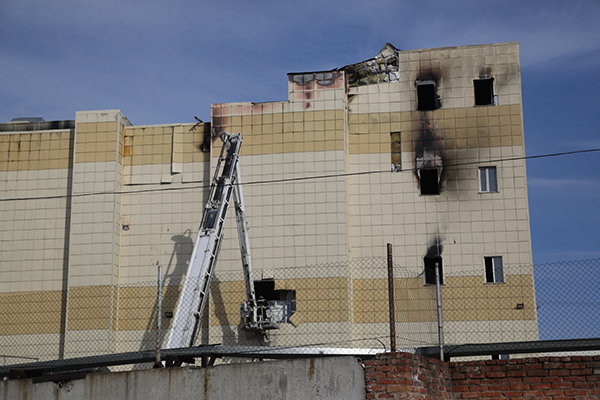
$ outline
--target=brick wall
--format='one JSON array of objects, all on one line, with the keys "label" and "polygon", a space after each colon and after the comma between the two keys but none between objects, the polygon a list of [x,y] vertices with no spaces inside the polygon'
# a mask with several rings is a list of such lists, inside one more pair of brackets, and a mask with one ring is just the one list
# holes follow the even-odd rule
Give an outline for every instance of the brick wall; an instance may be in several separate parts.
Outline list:
[{"label": "brick wall", "polygon": [[448,363],[408,353],[398,353],[379,354],[375,359],[365,361],[365,375],[366,399],[378,399],[382,398],[399,399],[452,399],[451,384],[451,376]]},{"label": "brick wall", "polygon": [[406,353],[387,353],[365,362],[366,399],[386,398],[397,399],[482,399],[600,399],[600,356],[546,357],[539,358],[445,363],[440,361]]},{"label": "brick wall", "polygon": [[544,399],[600,399],[600,356],[573,356],[571,357],[547,357],[524,359],[478,361],[449,363],[453,387],[454,397],[458,399],[496,399],[503,398]]}]

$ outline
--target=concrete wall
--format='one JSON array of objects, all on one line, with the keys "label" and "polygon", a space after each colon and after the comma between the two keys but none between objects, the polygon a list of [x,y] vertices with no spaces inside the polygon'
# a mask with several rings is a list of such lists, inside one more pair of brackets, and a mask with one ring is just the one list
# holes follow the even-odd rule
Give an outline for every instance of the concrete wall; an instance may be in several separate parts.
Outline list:
[{"label": "concrete wall", "polygon": [[334,358],[288,360],[284,361],[222,365],[210,368],[174,368],[170,369],[90,374],[84,379],[64,383],[60,386],[52,382],[33,384],[31,380],[13,380],[0,382],[0,399],[39,400],[81,400],[104,399],[143,400],[194,399],[203,400],[220,399],[365,399],[364,371],[356,359],[349,357]]}]

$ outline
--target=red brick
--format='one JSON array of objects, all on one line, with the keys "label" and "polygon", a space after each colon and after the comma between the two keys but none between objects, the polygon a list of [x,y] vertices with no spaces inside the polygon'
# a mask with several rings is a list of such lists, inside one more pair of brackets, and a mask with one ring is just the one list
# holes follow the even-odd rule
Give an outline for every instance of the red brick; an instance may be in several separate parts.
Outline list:
[{"label": "red brick", "polygon": [[568,376],[572,373],[570,372],[572,371],[561,369],[557,370],[550,370],[549,373],[552,376]]},{"label": "red brick", "polygon": [[385,366],[377,366],[375,367],[375,371],[380,372],[386,372],[395,371],[395,367],[391,366],[383,365]]},{"label": "red brick", "polygon": [[521,370],[517,371],[510,371],[506,372],[506,376],[509,377],[525,377],[526,375],[527,374],[523,371],[519,371]]},{"label": "red brick", "polygon": [[541,390],[552,389],[552,385],[548,383],[542,383],[540,384],[535,384],[531,385],[531,389],[534,390]]},{"label": "red brick", "polygon": [[411,385],[415,382],[411,379],[408,379],[403,377],[399,379],[395,379],[395,383],[398,384],[407,385]]},{"label": "red brick", "polygon": [[563,368],[563,364],[562,363],[554,362],[546,362],[543,364],[543,368],[546,369],[559,369]]},{"label": "red brick", "polygon": [[481,379],[485,378],[485,374],[481,373],[467,373],[466,376],[469,379]]},{"label": "red brick", "polygon": [[536,397],[543,396],[544,394],[544,392],[539,390],[535,391],[531,391],[531,390],[529,391],[523,391],[522,396],[525,397]]},{"label": "red brick", "polygon": [[600,368],[600,362],[589,362],[587,363],[586,364],[587,368]]},{"label": "red brick", "polygon": [[[517,397],[521,397],[522,396],[522,392],[520,391],[504,391],[502,392],[504,396],[504,397],[513,399]],[[499,396],[497,397],[502,397],[500,396]]]},{"label": "red brick", "polygon": [[461,398],[466,398],[464,399],[473,398],[481,398],[481,393],[475,392],[469,392],[467,393],[462,393]]},{"label": "red brick", "polygon": [[376,398],[394,398],[394,395],[393,395],[389,393],[380,393],[376,395]]},{"label": "red brick", "polygon": [[543,369],[543,364],[539,363],[535,363],[537,364],[528,364],[523,367],[523,370],[529,371],[534,370],[539,370]]},{"label": "red brick", "polygon": [[485,391],[481,393],[484,398],[499,398],[503,396],[503,392],[491,391]]},{"label": "red brick", "polygon": [[548,374],[548,370],[531,370],[527,371],[527,376],[537,376],[535,377],[547,376]]},{"label": "red brick", "polygon": [[487,372],[486,375],[487,378],[502,378],[506,377],[506,376],[505,372]]},{"label": "red brick", "polygon": [[557,396],[563,396],[564,394],[564,392],[560,390],[545,390],[547,391],[543,391],[543,393],[545,396],[549,396],[554,398]]},{"label": "red brick", "polygon": [[409,385],[389,385],[388,384],[387,389],[389,392],[405,392],[403,391],[410,392],[413,387]]},{"label": "red brick", "polygon": [[484,386],[478,385],[479,386],[474,386],[470,387],[470,391],[475,392],[479,392],[488,390],[488,386]]},{"label": "red brick", "polygon": [[585,376],[567,376],[569,377],[564,377],[564,381],[573,382],[585,382]]},{"label": "red brick", "polygon": [[565,377],[553,376],[543,377],[543,382],[547,382],[551,383],[562,382],[565,380]]},{"label": "red brick", "polygon": [[510,389],[513,390],[529,390],[530,388],[530,386],[529,385],[521,384],[513,384],[515,385],[510,385]]},{"label": "red brick", "polygon": [[365,373],[365,379],[369,380],[382,379],[386,378],[386,374],[382,372],[368,372],[370,373]]},{"label": "red brick", "polygon": [[538,383],[542,382],[542,378],[536,377],[527,377],[523,378],[522,382],[528,384]]},{"label": "red brick", "polygon": [[587,391],[582,389],[567,389],[569,390],[565,390],[565,395],[570,396],[583,396],[587,394]]},{"label": "red brick", "polygon": [[571,362],[569,363],[565,363],[564,367],[567,369],[580,369],[585,368],[585,365],[581,363]]},{"label": "red brick", "polygon": [[453,392],[467,392],[469,391],[469,387],[465,386],[453,386],[452,389]]},{"label": "red brick", "polygon": [[592,383],[584,382],[575,382],[574,384],[574,388],[591,389],[592,389],[596,386]]},{"label": "red brick", "polygon": [[562,382],[558,383],[553,383],[552,386],[553,389],[569,389],[573,388],[573,383],[571,382]]}]

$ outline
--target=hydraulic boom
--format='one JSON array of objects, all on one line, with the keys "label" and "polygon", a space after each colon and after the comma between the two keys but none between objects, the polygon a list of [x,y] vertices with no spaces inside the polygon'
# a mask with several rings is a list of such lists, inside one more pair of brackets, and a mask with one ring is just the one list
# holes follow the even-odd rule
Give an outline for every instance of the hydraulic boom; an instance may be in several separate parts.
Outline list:
[{"label": "hydraulic boom", "polygon": [[242,329],[261,331],[278,328],[278,323],[283,321],[283,314],[276,305],[271,306],[263,301],[257,302],[253,278],[245,211],[239,166],[239,153],[242,140],[241,134],[230,134],[222,131],[219,136],[223,142],[221,152],[217,162],[208,198],[181,291],[167,340],[166,348],[190,347],[194,345],[199,331],[202,317],[208,298],[210,286],[223,237],[224,222],[232,196],[233,197],[247,298],[241,306]]}]

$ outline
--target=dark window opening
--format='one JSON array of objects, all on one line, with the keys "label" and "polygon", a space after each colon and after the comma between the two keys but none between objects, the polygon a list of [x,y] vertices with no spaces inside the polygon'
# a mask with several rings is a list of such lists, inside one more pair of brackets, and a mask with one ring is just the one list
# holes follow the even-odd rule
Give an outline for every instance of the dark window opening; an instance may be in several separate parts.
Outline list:
[{"label": "dark window opening", "polygon": [[425,285],[436,285],[436,277],[435,268],[437,263],[439,267],[440,284],[444,284],[442,258],[441,256],[424,256],[425,272]]},{"label": "dark window opening", "polygon": [[432,169],[423,169],[419,170],[420,183],[421,195],[440,195],[439,184],[439,176],[438,178],[439,171],[436,167]]},{"label": "dark window opening", "polygon": [[254,281],[255,293],[258,305],[264,304],[272,307],[275,306],[281,306],[283,309],[283,322],[289,322],[289,318],[296,312],[296,290],[275,290],[275,281],[272,279],[267,279],[265,280],[258,280]]},{"label": "dark window opening", "polygon": [[391,132],[391,139],[390,137],[391,145],[391,168],[392,172],[397,172],[401,171],[401,132]]},{"label": "dark window opening", "polygon": [[441,105],[437,93],[437,85],[435,81],[431,80],[417,82],[417,91],[418,111],[424,111],[439,109]]},{"label": "dark window opening", "polygon": [[493,82],[493,78],[489,78],[487,79],[476,79],[473,81],[474,85],[475,103],[476,106],[483,105],[494,105]]},{"label": "dark window opening", "polygon": [[502,257],[484,257],[485,267],[485,271],[486,283],[504,283],[504,278],[502,262]]}]

